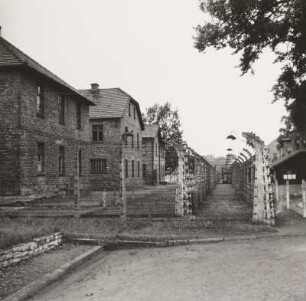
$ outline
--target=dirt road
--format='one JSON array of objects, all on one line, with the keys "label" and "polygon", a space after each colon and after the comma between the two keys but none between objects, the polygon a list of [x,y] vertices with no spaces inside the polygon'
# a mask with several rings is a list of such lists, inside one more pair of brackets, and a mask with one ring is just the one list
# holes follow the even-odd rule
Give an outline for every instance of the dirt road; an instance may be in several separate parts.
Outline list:
[{"label": "dirt road", "polygon": [[183,246],[161,249],[127,250],[103,254],[64,279],[53,285],[32,299],[32,301],[71,300],[110,300],[114,301],[145,300],[236,300],[296,300],[306,300],[306,237],[294,238],[277,238],[238,242],[224,242],[216,244]]}]

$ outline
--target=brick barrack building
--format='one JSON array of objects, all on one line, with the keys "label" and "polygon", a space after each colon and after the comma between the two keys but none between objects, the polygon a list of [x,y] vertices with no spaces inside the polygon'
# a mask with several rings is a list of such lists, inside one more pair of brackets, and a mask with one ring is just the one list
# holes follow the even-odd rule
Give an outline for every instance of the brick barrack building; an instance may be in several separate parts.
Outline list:
[{"label": "brick barrack building", "polygon": [[142,134],[144,130],[144,126],[139,105],[135,99],[119,88],[99,89],[99,84],[91,84],[91,89],[78,91],[94,102],[96,106],[90,108],[90,114],[89,112],[91,132],[91,144],[88,148],[88,155],[90,162],[90,176],[89,174],[90,188],[93,191],[110,190],[117,190],[120,186],[120,173],[122,169],[126,189],[141,188],[144,183],[142,160]]},{"label": "brick barrack building", "polygon": [[163,183],[165,180],[165,143],[162,138],[160,129],[159,125],[146,125],[143,133],[142,144],[142,155],[144,170],[143,175],[144,173],[145,183],[148,184],[154,184],[152,185]]},{"label": "brick barrack building", "polygon": [[85,189],[88,187],[89,161],[85,150],[89,141],[89,107],[93,102],[45,68],[1,37],[0,38],[0,196],[51,196],[62,191],[68,193],[74,190],[76,171],[76,160],[78,156],[81,176],[81,188]]}]

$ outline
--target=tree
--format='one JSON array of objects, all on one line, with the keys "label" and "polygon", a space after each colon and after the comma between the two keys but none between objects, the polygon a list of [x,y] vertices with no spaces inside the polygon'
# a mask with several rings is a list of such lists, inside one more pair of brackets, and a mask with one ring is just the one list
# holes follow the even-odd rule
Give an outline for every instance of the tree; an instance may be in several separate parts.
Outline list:
[{"label": "tree", "polygon": [[228,46],[234,49],[234,54],[241,53],[239,66],[243,75],[249,71],[253,72],[252,65],[260,56],[264,49],[269,48],[275,53],[276,58],[275,62],[280,62],[283,64],[282,71],[276,83],[273,87],[274,96],[274,100],[283,100],[288,113],[287,118],[297,132],[304,136],[306,135],[306,21],[306,0],[207,0],[200,2],[200,9],[212,17],[212,21],[196,27],[195,47],[201,52],[205,52],[206,48],[213,47],[219,50]]},{"label": "tree", "polygon": [[157,104],[157,103],[150,107],[146,108],[146,112],[143,116],[144,123],[149,125],[156,124],[160,125],[161,133],[163,138],[166,143],[165,151],[166,155],[165,159],[166,169],[171,172],[175,170],[177,166],[177,155],[175,150],[172,145],[174,143],[183,146],[184,142],[182,138],[183,132],[181,128],[181,123],[179,115],[177,110],[173,110],[170,102],[167,102],[163,105]]}]

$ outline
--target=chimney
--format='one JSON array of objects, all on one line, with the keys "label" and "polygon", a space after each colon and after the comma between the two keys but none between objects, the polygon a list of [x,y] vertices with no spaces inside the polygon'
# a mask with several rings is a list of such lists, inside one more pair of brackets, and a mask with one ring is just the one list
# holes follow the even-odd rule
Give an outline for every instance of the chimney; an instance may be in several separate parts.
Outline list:
[{"label": "chimney", "polygon": [[97,83],[91,83],[91,92],[94,93],[98,93],[99,91],[99,84]]}]

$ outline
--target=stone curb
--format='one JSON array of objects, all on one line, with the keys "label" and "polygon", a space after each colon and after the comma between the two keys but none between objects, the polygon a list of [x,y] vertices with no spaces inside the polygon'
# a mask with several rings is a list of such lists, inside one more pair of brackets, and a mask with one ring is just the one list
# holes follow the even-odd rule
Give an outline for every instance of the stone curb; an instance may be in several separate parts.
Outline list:
[{"label": "stone curb", "polygon": [[167,247],[183,245],[198,244],[206,244],[223,242],[230,241],[239,241],[252,240],[264,238],[268,238],[291,237],[298,237],[305,236],[305,233],[300,233],[286,234],[278,233],[276,234],[257,235],[237,236],[222,237],[210,238],[206,238],[184,239],[173,240],[155,241],[151,241],[129,240],[120,240],[106,244],[104,248],[106,250],[112,251],[113,250],[127,249],[142,248]]},{"label": "stone curb", "polygon": [[91,249],[78,256],[72,260],[64,264],[57,269],[43,276],[37,280],[24,287],[15,293],[9,296],[1,301],[21,301],[32,296],[47,286],[51,284],[60,278],[65,274],[78,266],[85,261],[89,259],[98,253],[103,250],[103,246],[96,246]]}]

